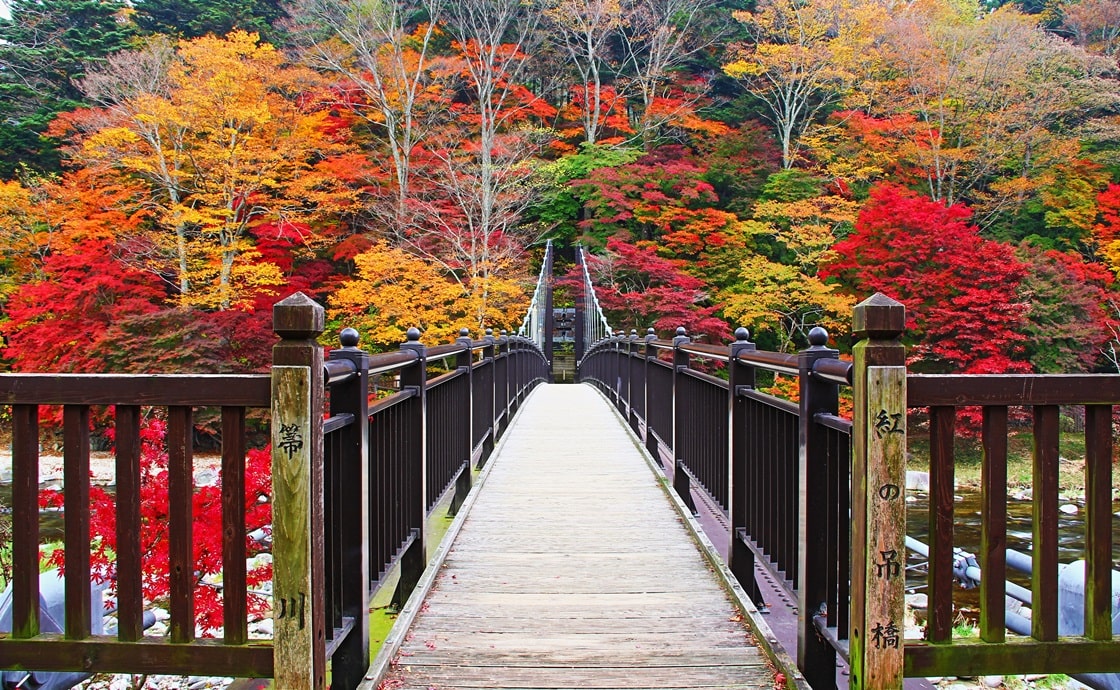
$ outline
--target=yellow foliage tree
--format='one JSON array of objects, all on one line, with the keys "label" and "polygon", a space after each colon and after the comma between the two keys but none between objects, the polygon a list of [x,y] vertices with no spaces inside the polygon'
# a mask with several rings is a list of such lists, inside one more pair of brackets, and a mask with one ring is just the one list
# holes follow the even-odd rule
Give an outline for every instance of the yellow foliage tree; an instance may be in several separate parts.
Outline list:
[{"label": "yellow foliage tree", "polygon": [[854,299],[835,291],[835,286],[823,282],[818,276],[818,267],[830,258],[832,247],[840,235],[854,223],[858,209],[858,202],[835,194],[820,195],[786,201],[773,199],[761,201],[754,208],[754,219],[743,224],[750,235],[768,237],[780,247],[784,262],[779,262],[760,254],[750,254],[739,264],[739,281],[721,292],[725,315],[735,322],[744,324],[754,332],[770,332],[778,335],[782,351],[793,348],[798,335],[805,336],[813,326],[822,326],[834,334],[846,330]]},{"label": "yellow foliage tree", "polygon": [[[410,327],[420,328],[424,344],[433,345],[452,342],[462,328],[468,328],[476,338],[480,327],[509,328],[527,305],[525,290],[514,282],[491,278],[485,290],[472,291],[448,275],[434,263],[379,241],[368,250],[355,257],[356,277],[342,285],[329,299],[329,315],[337,328],[352,327],[361,332],[363,347],[375,351],[392,350],[403,342]],[[487,310],[483,312],[485,323],[479,323],[479,302],[484,292],[488,292]]]},{"label": "yellow foliage tree", "polygon": [[[283,56],[272,46],[260,43],[256,35],[237,30],[225,38],[206,37],[180,43],[174,53],[159,61],[150,54],[119,55],[87,83],[88,90],[106,106],[110,123],[91,122],[93,131],[84,141],[79,154],[87,162],[148,183],[147,206],[153,210],[154,231],[150,236],[153,246],[173,262],[153,269],[174,274],[182,304],[223,310],[235,306],[253,290],[284,282],[277,266],[257,259],[249,230],[265,223],[292,228],[294,223],[308,223],[353,199],[331,175],[319,172],[317,162],[330,155],[343,153],[345,147],[325,135],[325,111],[305,106],[318,84],[312,72],[285,64]],[[138,64],[152,64],[166,71],[138,87],[135,78]]]},{"label": "yellow foliage tree", "polygon": [[741,282],[721,294],[725,315],[730,321],[747,326],[752,333],[771,332],[779,337],[781,351],[792,349],[797,335],[805,336],[812,327],[820,325],[834,335],[849,327],[848,318],[856,300],[835,291],[835,286],[823,283],[819,278],[801,273],[797,267],[775,262],[761,255],[754,255],[743,261],[741,268]]},{"label": "yellow foliage tree", "polygon": [[854,88],[871,74],[878,60],[876,37],[887,16],[885,5],[875,2],[856,3],[851,0],[762,0],[755,11],[736,11],[733,16],[745,26],[753,41],[735,47],[733,60],[723,66],[726,74],[741,81],[750,93],[765,103],[769,111],[767,116],[777,130],[784,168],[792,167],[798,156],[800,137],[819,114],[825,112],[843,99],[857,93],[866,97],[869,91]]},{"label": "yellow foliage tree", "polygon": [[948,205],[965,199],[977,210],[977,222],[982,226],[993,216],[1039,189],[1042,171],[1068,158],[1063,130],[1086,112],[1115,103],[1115,90],[1100,79],[1101,66],[1080,50],[1039,28],[1037,15],[1026,15],[1007,5],[991,13],[980,11],[978,3],[970,2],[958,6],[930,1],[908,7],[885,25],[883,56],[889,78],[882,81],[877,111],[912,118],[910,145],[896,153],[919,173],[925,194]]}]

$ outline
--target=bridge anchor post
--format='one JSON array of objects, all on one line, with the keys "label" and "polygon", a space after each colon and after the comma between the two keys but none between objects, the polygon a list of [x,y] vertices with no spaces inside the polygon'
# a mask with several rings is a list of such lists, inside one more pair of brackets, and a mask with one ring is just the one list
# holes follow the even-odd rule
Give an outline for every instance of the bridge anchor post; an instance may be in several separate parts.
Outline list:
[{"label": "bridge anchor post", "polygon": [[900,340],[905,326],[905,306],[879,293],[856,306],[853,311],[853,336],[859,340],[854,349],[853,385],[854,389],[852,483],[852,533],[850,643],[850,688],[901,689],[903,684],[905,556],[906,384],[905,349]]}]

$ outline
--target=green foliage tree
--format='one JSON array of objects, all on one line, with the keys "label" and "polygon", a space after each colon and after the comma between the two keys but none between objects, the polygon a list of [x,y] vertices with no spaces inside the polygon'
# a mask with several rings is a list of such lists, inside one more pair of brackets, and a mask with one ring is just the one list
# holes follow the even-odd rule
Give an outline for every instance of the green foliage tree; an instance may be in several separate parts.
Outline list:
[{"label": "green foliage tree", "polygon": [[1044,250],[1024,243],[1017,251],[1017,258],[1029,267],[1020,286],[1020,298],[1028,305],[1022,340],[1028,358],[1035,370],[1044,373],[1069,373],[1094,370],[1101,357],[1101,350],[1118,324],[1110,306],[1110,288],[1113,281],[1111,273],[1102,265],[1083,261],[1079,256],[1052,250]]},{"label": "green foliage tree", "polygon": [[274,41],[282,37],[274,26],[278,20],[287,15],[281,0],[136,0],[134,20],[137,26],[146,33],[156,33],[190,39],[212,34],[222,36],[238,29],[259,34],[267,40]]},{"label": "green foliage tree", "polygon": [[135,30],[123,17],[128,5],[118,0],[10,0],[10,18],[0,18],[0,177],[10,178],[23,166],[36,171],[57,171],[60,166],[58,142],[43,135],[56,114],[83,105],[84,99],[76,84],[85,75],[88,65],[126,47]]}]

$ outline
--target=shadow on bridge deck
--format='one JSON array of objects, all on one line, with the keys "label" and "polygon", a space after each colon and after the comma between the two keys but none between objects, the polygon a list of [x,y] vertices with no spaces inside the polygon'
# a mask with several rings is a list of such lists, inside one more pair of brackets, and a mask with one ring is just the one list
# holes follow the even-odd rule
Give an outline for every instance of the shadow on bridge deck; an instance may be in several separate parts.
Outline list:
[{"label": "shadow on bridge deck", "polygon": [[773,637],[765,627],[753,631],[747,614],[758,615],[712,568],[640,449],[599,394],[587,386],[538,386],[492,459],[450,542],[439,550],[444,563],[419,587],[371,670],[369,687],[416,688],[737,688],[775,686],[774,662],[755,643],[757,634]]}]

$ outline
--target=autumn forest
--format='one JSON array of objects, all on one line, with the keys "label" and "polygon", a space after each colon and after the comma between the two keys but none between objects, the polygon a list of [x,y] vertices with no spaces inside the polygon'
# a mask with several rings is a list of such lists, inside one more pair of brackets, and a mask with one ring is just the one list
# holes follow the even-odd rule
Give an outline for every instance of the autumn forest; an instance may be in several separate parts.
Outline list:
[{"label": "autumn forest", "polygon": [[271,306],[299,289],[326,305],[330,342],[343,326],[357,327],[368,350],[394,349],[410,326],[420,326],[429,345],[449,341],[460,328],[517,329],[546,240],[587,247],[601,302],[616,326],[669,333],[680,324],[705,342],[725,343],[742,324],[764,348],[790,352],[805,346],[808,329],[821,324],[845,347],[851,307],[877,290],[908,305],[908,342],[916,370],[976,373],[1116,371],[1120,360],[1120,0],[1025,0],[1000,6],[966,0],[248,0],[7,0],[10,17],[0,19],[0,320],[3,366],[16,371],[255,371],[268,365],[272,343]]}]

